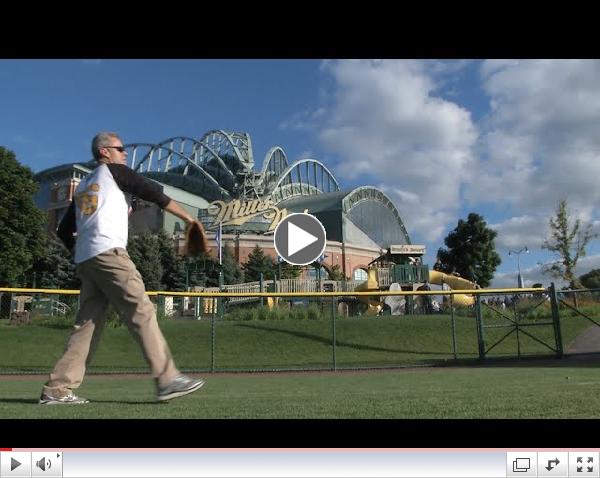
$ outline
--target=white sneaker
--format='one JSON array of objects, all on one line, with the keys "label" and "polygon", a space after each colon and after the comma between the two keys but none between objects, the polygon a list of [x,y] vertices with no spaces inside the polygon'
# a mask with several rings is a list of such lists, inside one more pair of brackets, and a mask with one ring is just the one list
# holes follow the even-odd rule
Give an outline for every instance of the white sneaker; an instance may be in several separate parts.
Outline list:
[{"label": "white sneaker", "polygon": [[82,404],[89,403],[89,400],[81,397],[78,397],[71,392],[69,395],[62,397],[53,397],[45,393],[42,394],[39,400],[39,404],[45,405],[64,404]]},{"label": "white sneaker", "polygon": [[202,387],[205,384],[204,380],[195,380],[184,375],[180,375],[171,382],[171,383],[164,387],[160,387],[157,396],[158,401],[163,401],[168,400],[186,395],[195,391]]}]

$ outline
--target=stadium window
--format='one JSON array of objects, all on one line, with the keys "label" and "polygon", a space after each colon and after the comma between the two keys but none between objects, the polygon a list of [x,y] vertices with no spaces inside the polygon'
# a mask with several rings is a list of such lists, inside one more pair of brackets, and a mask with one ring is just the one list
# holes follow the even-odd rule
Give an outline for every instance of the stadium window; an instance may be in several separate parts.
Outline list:
[{"label": "stadium window", "polygon": [[368,276],[367,272],[363,269],[359,268],[360,269],[356,269],[353,273],[353,280],[358,281],[363,281],[367,280]]}]

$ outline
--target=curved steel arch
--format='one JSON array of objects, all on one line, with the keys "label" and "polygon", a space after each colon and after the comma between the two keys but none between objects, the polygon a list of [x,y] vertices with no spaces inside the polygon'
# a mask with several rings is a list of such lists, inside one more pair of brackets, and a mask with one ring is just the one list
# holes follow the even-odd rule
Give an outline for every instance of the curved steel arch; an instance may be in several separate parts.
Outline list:
[{"label": "curved steel arch", "polygon": [[382,203],[386,208],[392,212],[398,223],[403,234],[404,234],[407,244],[411,244],[410,238],[397,209],[392,201],[383,191],[371,186],[363,186],[355,189],[342,200],[342,210],[344,214],[346,214],[359,203],[370,200],[376,200]]},{"label": "curved steel arch", "polygon": [[[190,171],[196,171],[218,192],[220,197],[230,199],[230,193],[220,185],[218,181],[188,156],[163,145],[146,143],[132,143],[125,145],[125,149],[132,149],[130,156],[130,160],[131,168],[141,173],[169,173],[183,175],[191,175]],[[136,164],[137,151],[142,148],[147,148],[149,149],[140,162]],[[166,156],[162,156],[162,152],[167,152]],[[159,157],[154,158],[155,154]],[[153,168],[153,164],[157,165]]]},{"label": "curved steel arch", "polygon": [[306,158],[298,161],[287,167],[276,184],[271,193],[272,198],[276,203],[290,197],[308,195],[338,191],[340,190],[339,184],[334,176],[327,168],[324,164],[317,160]]},{"label": "curved steel arch", "polygon": [[[204,167],[208,160],[204,159],[202,149],[206,149],[212,159],[213,158],[227,176],[233,180],[235,180],[235,176],[223,162],[219,156],[209,147],[193,138],[182,136],[175,136],[177,137],[172,137],[155,144],[156,146],[167,147],[165,146],[168,142],[170,144],[169,149],[176,151],[176,144],[179,144],[178,152],[188,157],[197,164]],[[169,165],[168,163],[165,168],[168,169]],[[143,157],[142,162],[147,158]],[[199,154],[201,157],[197,158]],[[219,178],[214,178],[218,180]]]},{"label": "curved steel arch", "polygon": [[[211,149],[208,145],[200,142],[195,139],[183,136],[176,136],[165,140],[157,144],[160,146],[170,145],[170,149],[176,150],[175,146],[179,144],[179,153],[184,154],[201,167],[209,174],[225,189],[230,193],[235,193],[238,186],[236,177],[232,171],[228,168],[218,154]],[[167,163],[166,167],[167,171],[169,166]]]},{"label": "curved steel arch", "polygon": [[[203,151],[205,148],[211,158],[215,159],[216,163],[222,168],[224,172],[232,178],[235,177],[219,156],[207,145],[198,141],[193,138],[182,136],[176,136],[157,143],[157,145],[162,146],[168,143],[172,144],[169,148],[175,150],[174,146],[176,142],[179,142],[180,147],[178,152],[187,156],[201,166],[204,167],[205,163],[209,161],[204,158]],[[191,149],[187,154],[186,147],[189,143],[191,145]],[[197,158],[199,154],[201,158]]]},{"label": "curved steel arch", "polygon": [[[228,151],[227,145],[223,149],[224,143],[229,145],[233,154],[233,157],[241,167],[244,173],[253,171],[254,162],[250,137],[247,133],[232,133],[221,130],[211,130],[203,135],[199,142],[203,143],[211,148],[216,152],[218,156],[222,157],[224,152]],[[234,173],[239,172],[236,169]]]},{"label": "curved steel arch", "polygon": [[273,146],[267,153],[263,162],[263,166],[260,177],[263,192],[269,191],[272,185],[274,185],[281,176],[284,171],[290,166],[286,155],[283,149],[278,146]]}]

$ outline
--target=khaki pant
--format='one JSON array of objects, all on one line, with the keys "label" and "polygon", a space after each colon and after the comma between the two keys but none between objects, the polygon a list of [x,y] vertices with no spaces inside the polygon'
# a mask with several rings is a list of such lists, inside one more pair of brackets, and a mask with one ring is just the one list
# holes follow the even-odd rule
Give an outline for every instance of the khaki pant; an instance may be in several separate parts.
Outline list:
[{"label": "khaki pant", "polygon": [[55,366],[43,391],[58,398],[69,394],[71,390],[79,387],[96,349],[106,320],[106,311],[109,304],[113,306],[127,326],[130,332],[140,345],[158,386],[163,386],[169,383],[179,374],[157,321],[154,307],[145,292],[145,287],[141,276],[125,250],[120,248],[114,248],[78,265],[77,273],[82,282],[80,297],[80,307],[66,350]]}]

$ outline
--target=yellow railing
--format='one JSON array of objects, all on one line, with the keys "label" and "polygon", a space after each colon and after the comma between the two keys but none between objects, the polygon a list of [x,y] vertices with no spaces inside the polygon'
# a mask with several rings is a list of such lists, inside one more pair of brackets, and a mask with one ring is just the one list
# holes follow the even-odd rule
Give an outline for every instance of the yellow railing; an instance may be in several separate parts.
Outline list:
[{"label": "yellow railing", "polygon": [[[504,289],[445,290],[417,291],[382,291],[352,292],[187,292],[165,291],[146,291],[147,295],[152,296],[163,296],[204,297],[336,297],[359,296],[405,296],[428,295],[453,295],[458,294],[481,295],[488,295],[492,294],[501,295],[519,293],[542,293],[547,291],[543,288],[508,288]],[[31,293],[65,295],[78,295],[80,290],[58,289],[9,288],[0,288],[0,292],[17,293]]]}]

